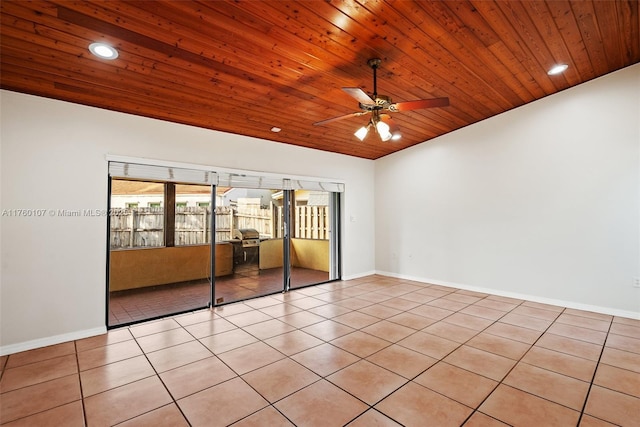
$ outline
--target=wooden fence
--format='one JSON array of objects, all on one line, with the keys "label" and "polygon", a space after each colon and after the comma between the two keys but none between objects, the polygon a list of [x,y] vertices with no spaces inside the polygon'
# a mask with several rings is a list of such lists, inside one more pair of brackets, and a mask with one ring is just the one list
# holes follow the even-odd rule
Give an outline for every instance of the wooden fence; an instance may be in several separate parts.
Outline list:
[{"label": "wooden fence", "polygon": [[273,209],[274,204],[264,205],[261,204],[261,199],[255,198],[238,198],[233,220],[233,229],[254,229],[258,231],[261,238],[274,238]]},{"label": "wooden fence", "polygon": [[111,249],[119,249],[139,247],[156,247],[164,245],[164,212],[163,208],[133,208],[131,209],[113,209],[110,218],[110,245]]},{"label": "wooden fence", "polygon": [[[216,207],[215,212],[216,227],[215,234],[217,242],[233,239],[232,230],[248,228],[257,230],[263,239],[283,237],[282,207],[260,205],[260,199],[239,199],[237,205]],[[111,218],[110,241],[111,249],[158,247],[164,246],[164,208],[113,209]],[[174,242],[176,246],[206,244],[210,242],[211,207],[176,207]],[[294,214],[292,234],[294,238],[329,240],[328,206],[297,206]]]},{"label": "wooden fence", "polygon": [[[112,249],[140,248],[145,247],[159,247],[164,246],[164,208],[132,208],[130,209],[113,210],[111,218],[110,243]],[[206,244],[210,242],[211,207],[177,207],[175,214],[175,233],[174,240],[176,246]],[[231,232],[233,228],[233,220],[234,210],[229,207],[217,207],[215,211],[216,217],[216,241],[225,241],[231,239]]]},{"label": "wooden fence", "polygon": [[317,239],[328,240],[330,227],[329,228],[328,206],[296,206],[293,224],[293,237],[298,238]]},{"label": "wooden fence", "polygon": [[[300,238],[324,240],[329,240],[330,236],[329,213],[329,206],[296,206],[294,212],[292,220],[292,236],[295,238]],[[283,231],[282,216],[283,208],[278,206],[277,211],[277,220],[276,237],[283,238]]]}]

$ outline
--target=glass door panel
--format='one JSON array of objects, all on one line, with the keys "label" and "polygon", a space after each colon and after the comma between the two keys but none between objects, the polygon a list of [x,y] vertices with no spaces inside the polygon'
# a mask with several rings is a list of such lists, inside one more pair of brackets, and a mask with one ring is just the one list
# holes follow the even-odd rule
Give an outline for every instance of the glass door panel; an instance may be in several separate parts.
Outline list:
[{"label": "glass door panel", "polygon": [[332,266],[331,246],[332,232],[331,198],[333,193],[323,191],[295,190],[292,195],[290,258],[291,271],[290,276],[291,289],[299,287],[326,282],[334,278],[331,274]]},{"label": "glass door panel", "polygon": [[235,187],[217,187],[215,214],[215,237],[216,275],[214,283],[215,305],[237,301],[283,291],[284,271],[282,219],[283,211],[282,190],[254,189]]},{"label": "glass door panel", "polygon": [[112,327],[155,318],[208,306],[210,301],[210,247],[206,241],[206,208],[197,207],[197,201],[207,202],[211,200],[211,186],[181,186],[173,183],[120,179],[113,178],[111,182],[109,230],[110,234],[108,326]]},{"label": "glass door panel", "polygon": [[190,279],[181,288],[181,298],[188,299],[193,307],[206,307],[210,305],[212,280],[211,273],[211,237],[212,185],[175,184],[175,210],[174,245],[176,251],[184,261],[177,265],[177,269],[184,277]]}]

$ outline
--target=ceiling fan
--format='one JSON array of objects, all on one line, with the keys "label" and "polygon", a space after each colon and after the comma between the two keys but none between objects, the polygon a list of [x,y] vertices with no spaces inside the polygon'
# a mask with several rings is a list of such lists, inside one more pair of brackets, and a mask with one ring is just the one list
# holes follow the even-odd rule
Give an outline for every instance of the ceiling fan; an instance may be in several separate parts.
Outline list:
[{"label": "ceiling fan", "polygon": [[367,63],[373,71],[373,93],[371,97],[358,87],[343,87],[342,90],[357,100],[359,104],[360,111],[312,123],[317,126],[352,117],[362,116],[368,114],[372,114],[369,123],[357,130],[354,134],[360,141],[364,140],[370,128],[374,128],[380,137],[382,141],[396,140],[401,137],[398,127],[389,114],[383,113],[383,111],[396,112],[406,111],[426,108],[443,107],[449,105],[449,99],[445,97],[439,98],[417,100],[393,103],[390,97],[377,94],[377,70],[381,62],[380,58],[371,58]]}]

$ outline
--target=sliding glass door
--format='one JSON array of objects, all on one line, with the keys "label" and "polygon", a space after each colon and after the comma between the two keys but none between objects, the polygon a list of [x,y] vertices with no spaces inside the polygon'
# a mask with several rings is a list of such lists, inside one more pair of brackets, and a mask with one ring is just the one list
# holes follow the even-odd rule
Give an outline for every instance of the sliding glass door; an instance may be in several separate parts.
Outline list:
[{"label": "sliding glass door", "polygon": [[331,193],[326,191],[308,190],[294,190],[292,194],[290,257],[290,288],[296,288],[329,281],[335,277],[331,277],[331,269],[332,259],[331,255],[332,225],[331,204],[330,206]]},{"label": "sliding glass door", "polygon": [[339,279],[339,205],[341,185],[268,177],[115,162],[110,162],[108,289],[108,305],[107,326],[112,327],[242,300]]},{"label": "sliding glass door", "polygon": [[[319,190],[227,187],[219,186],[216,208],[216,271],[225,262],[225,275],[216,275],[214,284],[215,304],[221,304],[339,279],[338,259],[337,226],[339,193]],[[228,253],[228,257],[222,257],[221,253]]]},{"label": "sliding glass door", "polygon": [[[242,187],[242,182],[236,182],[232,179],[229,186],[218,186],[215,211],[215,256],[216,274],[214,288],[215,304],[223,304],[283,291],[284,275],[283,240],[280,228],[283,223],[282,201],[276,196],[282,192],[277,188],[252,188]],[[260,187],[254,183],[252,187]]]},{"label": "sliding glass door", "polygon": [[137,165],[114,164],[110,166],[108,289],[108,305],[107,326],[113,327],[206,307],[211,305],[211,254],[211,220],[212,186],[210,182],[206,184],[186,184],[175,181],[211,181],[210,177],[167,168]]}]

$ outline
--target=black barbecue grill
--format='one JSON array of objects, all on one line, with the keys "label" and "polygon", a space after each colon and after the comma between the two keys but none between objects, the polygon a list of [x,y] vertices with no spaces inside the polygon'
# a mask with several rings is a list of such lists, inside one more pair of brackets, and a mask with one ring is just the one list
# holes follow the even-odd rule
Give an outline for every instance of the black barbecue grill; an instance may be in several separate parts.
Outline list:
[{"label": "black barbecue grill", "polygon": [[234,248],[234,265],[257,264],[259,263],[259,256],[260,236],[258,231],[254,229],[235,229],[233,233],[231,242]]}]

